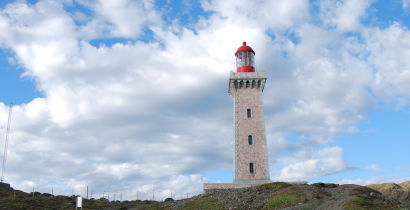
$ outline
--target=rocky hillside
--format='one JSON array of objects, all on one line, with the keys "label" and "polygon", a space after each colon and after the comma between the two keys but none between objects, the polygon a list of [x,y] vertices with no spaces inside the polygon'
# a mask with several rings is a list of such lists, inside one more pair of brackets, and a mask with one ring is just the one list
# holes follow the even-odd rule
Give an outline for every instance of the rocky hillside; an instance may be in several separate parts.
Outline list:
[{"label": "rocky hillside", "polygon": [[366,186],[370,188],[376,190],[380,192],[385,196],[391,199],[395,199],[405,204],[410,206],[410,181],[409,181],[398,184],[392,183],[376,184],[368,185]]},{"label": "rocky hillside", "polygon": [[[309,185],[292,185],[282,182],[276,182],[249,188],[214,190],[208,193],[181,200],[166,199],[167,202],[143,201],[138,200],[118,202],[109,202],[103,199],[95,200],[83,200],[83,209],[124,210],[148,210],[163,209],[167,210],[176,209],[180,210],[203,209],[271,209],[304,210],[323,209],[321,210],[334,209],[358,210],[367,209],[385,209],[410,210],[409,199],[409,182],[398,184],[386,184],[363,186],[348,184],[344,185],[317,183]],[[75,209],[75,197],[61,196],[55,196],[45,193],[42,194],[38,192],[31,194],[9,188],[7,189],[0,189],[0,209],[42,209],[40,210],[59,209]]]},{"label": "rocky hillside", "polygon": [[410,206],[407,206],[396,200],[388,198],[377,191],[367,187],[349,184],[344,185],[317,183],[309,185],[292,185],[281,182],[272,183],[250,188],[236,189],[215,190],[209,193],[197,196],[187,200],[164,203],[157,203],[139,209],[142,209],[214,209],[277,209],[298,210],[302,209],[306,210],[321,209],[325,210],[330,209],[344,209],[348,210],[375,209],[406,209],[410,210]]}]

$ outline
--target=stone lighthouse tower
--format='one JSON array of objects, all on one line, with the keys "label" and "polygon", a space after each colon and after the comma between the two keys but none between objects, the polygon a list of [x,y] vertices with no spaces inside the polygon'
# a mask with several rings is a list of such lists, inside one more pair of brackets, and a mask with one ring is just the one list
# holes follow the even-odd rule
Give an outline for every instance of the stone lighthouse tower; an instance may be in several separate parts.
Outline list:
[{"label": "stone lighthouse tower", "polygon": [[230,75],[228,92],[233,100],[233,183],[204,183],[204,192],[210,190],[219,189],[238,188],[249,187],[270,182],[269,166],[268,159],[264,114],[262,94],[266,80],[265,72],[255,72],[255,63],[254,59],[255,53],[252,48],[246,45],[245,41],[242,46],[235,52],[237,72],[230,71]]},{"label": "stone lighthouse tower", "polygon": [[266,136],[264,114],[262,94],[266,80],[265,72],[255,72],[255,65],[254,59],[255,53],[252,48],[246,45],[245,41],[242,46],[235,52],[237,72],[230,72],[229,84],[229,88],[228,92],[233,100],[233,177],[233,183],[259,184],[271,182],[270,178]]}]

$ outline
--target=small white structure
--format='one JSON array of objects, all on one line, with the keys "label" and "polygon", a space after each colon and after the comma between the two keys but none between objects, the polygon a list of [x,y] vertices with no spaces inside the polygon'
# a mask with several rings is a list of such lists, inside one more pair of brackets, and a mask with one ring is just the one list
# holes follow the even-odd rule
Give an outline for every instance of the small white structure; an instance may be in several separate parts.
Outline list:
[{"label": "small white structure", "polygon": [[81,210],[82,210],[82,197],[80,196],[77,197],[76,210],[79,208],[81,208]]}]

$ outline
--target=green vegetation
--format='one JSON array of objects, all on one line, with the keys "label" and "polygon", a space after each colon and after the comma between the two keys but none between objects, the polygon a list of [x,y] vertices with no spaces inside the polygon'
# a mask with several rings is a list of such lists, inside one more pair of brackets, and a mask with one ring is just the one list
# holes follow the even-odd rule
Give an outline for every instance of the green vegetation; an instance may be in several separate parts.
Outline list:
[{"label": "green vegetation", "polygon": [[348,210],[365,210],[367,209],[363,207],[366,203],[367,202],[363,199],[357,196],[353,196],[347,201],[343,204],[342,208]]},{"label": "green vegetation", "polygon": [[295,187],[291,187],[291,189],[287,193],[276,196],[272,199],[262,208],[263,210],[276,209],[293,206],[301,202],[305,202],[307,200],[304,194],[299,189]]},{"label": "green vegetation", "polygon": [[314,201],[310,201],[309,204],[301,208],[301,210],[314,210],[318,208],[316,207],[318,207],[324,203],[324,201],[322,200],[312,200]]},{"label": "green vegetation", "polygon": [[152,203],[148,200],[145,200],[141,202],[144,204],[150,204]]},{"label": "green vegetation", "polygon": [[358,187],[352,190],[347,194],[350,196],[358,196],[362,195],[366,193],[370,193],[372,192],[376,193],[381,194],[381,193],[377,191],[367,187],[361,186],[362,187]]},{"label": "green vegetation", "polygon": [[122,206],[119,208],[115,210],[127,210],[129,208],[125,206]]},{"label": "green vegetation", "polygon": [[150,205],[146,206],[142,208],[139,209],[143,210],[171,210],[171,208],[166,206],[165,206],[163,202],[158,202],[154,203]]},{"label": "green vegetation", "polygon": [[182,205],[178,207],[178,210],[189,210],[194,209],[199,210],[218,209],[222,209],[224,208],[224,204],[220,202],[213,198],[203,198],[205,199],[201,199],[188,201]]},{"label": "green vegetation", "polygon": [[166,202],[170,202],[175,200],[172,198],[167,198],[163,201]]},{"label": "green vegetation", "polygon": [[313,186],[327,188],[333,188],[337,187],[337,185],[332,183],[326,183],[318,182],[320,183],[316,183],[310,184]]},{"label": "green vegetation", "polygon": [[269,183],[258,186],[258,188],[264,189],[267,190],[272,189],[276,191],[292,186],[292,185],[289,184],[284,182],[272,182],[274,183]]},{"label": "green vegetation", "polygon": [[[34,192],[34,196],[37,196],[42,194],[39,192]],[[29,192],[31,193],[28,195],[33,196],[33,192]]]}]

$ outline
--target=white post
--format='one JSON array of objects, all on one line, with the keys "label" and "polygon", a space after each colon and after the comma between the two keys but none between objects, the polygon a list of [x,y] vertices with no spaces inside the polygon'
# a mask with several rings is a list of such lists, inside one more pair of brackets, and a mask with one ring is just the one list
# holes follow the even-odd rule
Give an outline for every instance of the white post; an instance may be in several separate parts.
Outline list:
[{"label": "white post", "polygon": [[82,210],[82,197],[80,196],[77,197],[77,202],[76,209],[77,210],[77,208],[81,208],[81,210]]}]

